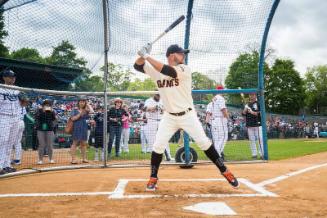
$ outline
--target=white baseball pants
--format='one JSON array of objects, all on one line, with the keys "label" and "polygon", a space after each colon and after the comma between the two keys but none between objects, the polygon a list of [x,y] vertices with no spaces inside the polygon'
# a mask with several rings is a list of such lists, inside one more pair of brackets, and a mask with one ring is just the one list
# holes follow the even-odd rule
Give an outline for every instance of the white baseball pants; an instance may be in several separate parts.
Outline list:
[{"label": "white baseball pants", "polygon": [[256,141],[258,141],[259,147],[258,151],[260,156],[263,156],[264,152],[263,147],[262,128],[261,126],[259,127],[247,127],[248,135],[250,143],[250,147],[252,155],[253,156],[257,156],[257,150]]},{"label": "white baseball pants", "polygon": [[223,117],[218,117],[212,120],[211,130],[212,138],[216,151],[221,155],[223,151],[225,146],[228,139],[228,122],[227,118]]},{"label": "white baseball pants", "polygon": [[147,140],[144,129],[144,126],[141,126],[140,133],[141,144],[142,152],[145,153],[146,153],[148,144],[148,140]]},{"label": "white baseball pants", "polygon": [[14,145],[17,140],[18,131],[19,125],[19,119],[8,116],[8,117],[5,116],[0,118],[0,128],[1,132],[0,137],[0,169],[11,166],[11,152]]},{"label": "white baseball pants", "polygon": [[[156,138],[156,136],[158,132],[159,124],[162,122],[160,121],[148,119],[148,123],[144,126],[144,129],[146,137],[148,143],[148,147],[147,152],[152,152],[153,150],[154,145]],[[164,149],[162,153],[163,153],[166,148],[169,158],[171,158],[169,143],[169,138],[168,140],[164,145]]]},{"label": "white baseball pants", "polygon": [[165,112],[160,122],[153,149],[157,153],[161,154],[165,152],[164,151],[170,139],[173,135],[178,129],[182,129],[186,131],[195,141],[202,150],[208,150],[212,143],[210,139],[206,136],[202,126],[194,110],[188,112],[182,116],[175,116]]},{"label": "white baseball pants", "polygon": [[15,156],[14,160],[21,160],[22,154],[22,146],[21,142],[23,134],[25,128],[25,124],[23,120],[20,120],[18,126],[18,132],[16,140],[18,140],[15,143],[14,148],[15,152]]}]

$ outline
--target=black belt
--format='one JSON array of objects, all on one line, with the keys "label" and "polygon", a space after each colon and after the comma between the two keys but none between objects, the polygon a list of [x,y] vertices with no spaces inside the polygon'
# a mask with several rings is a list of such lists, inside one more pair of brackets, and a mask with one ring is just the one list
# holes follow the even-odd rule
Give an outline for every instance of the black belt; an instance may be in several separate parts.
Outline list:
[{"label": "black belt", "polygon": [[192,110],[192,108],[188,108],[187,110],[182,112],[176,113],[168,113],[175,116],[182,116],[186,114],[188,112]]}]

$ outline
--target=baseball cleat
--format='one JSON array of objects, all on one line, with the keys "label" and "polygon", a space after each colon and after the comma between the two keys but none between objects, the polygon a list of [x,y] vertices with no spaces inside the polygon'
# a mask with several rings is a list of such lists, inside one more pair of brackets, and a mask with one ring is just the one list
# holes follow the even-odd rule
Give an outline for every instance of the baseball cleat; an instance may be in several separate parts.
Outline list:
[{"label": "baseball cleat", "polygon": [[224,173],[221,174],[226,178],[226,179],[234,188],[238,188],[239,186],[238,180],[237,180],[231,172],[227,169]]},{"label": "baseball cleat", "polygon": [[146,191],[155,191],[157,188],[157,184],[158,178],[150,177],[150,178],[147,184]]}]

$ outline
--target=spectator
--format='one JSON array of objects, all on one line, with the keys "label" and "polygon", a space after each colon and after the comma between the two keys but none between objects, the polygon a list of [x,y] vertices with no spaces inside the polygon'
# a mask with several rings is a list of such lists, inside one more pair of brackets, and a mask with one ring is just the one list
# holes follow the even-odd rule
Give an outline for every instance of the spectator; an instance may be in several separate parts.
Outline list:
[{"label": "spectator", "polygon": [[88,126],[87,121],[89,118],[89,114],[94,112],[92,108],[87,101],[86,97],[82,97],[77,101],[77,106],[78,108],[73,110],[71,113],[71,118],[74,122],[73,127],[73,131],[72,136],[73,142],[71,146],[72,164],[77,164],[76,157],[76,150],[79,143],[80,147],[82,156],[82,163],[88,163],[87,157],[86,154],[87,144],[88,130]]},{"label": "spectator", "polygon": [[129,153],[129,148],[128,144],[130,135],[130,130],[129,123],[131,120],[131,116],[128,110],[128,106],[126,105],[124,105],[123,108],[125,112],[122,117],[122,126],[121,143],[121,148],[123,152]]},{"label": "spectator", "polygon": [[104,108],[100,106],[99,105],[98,110],[94,117],[95,125],[95,156],[94,160],[97,161],[99,160],[99,149],[101,149],[101,159],[103,162],[104,158],[104,152],[103,148],[104,144],[103,136],[104,114]]},{"label": "spectator", "polygon": [[52,164],[56,162],[53,159],[53,151],[54,131],[55,123],[54,123],[56,119],[56,115],[52,107],[51,106],[51,101],[47,99],[42,102],[42,107],[38,109],[38,110],[35,117],[37,133],[37,137],[39,142],[38,153],[39,158],[38,163],[39,164],[43,164],[43,160],[45,148],[48,151],[49,161]]},{"label": "spectator", "polygon": [[108,153],[108,154],[110,158],[113,143],[115,139],[115,147],[116,157],[120,157],[120,144],[122,128],[122,119],[123,115],[126,115],[126,113],[122,108],[122,101],[120,98],[116,98],[114,101],[115,106],[111,108],[110,109],[108,113],[109,134]]}]

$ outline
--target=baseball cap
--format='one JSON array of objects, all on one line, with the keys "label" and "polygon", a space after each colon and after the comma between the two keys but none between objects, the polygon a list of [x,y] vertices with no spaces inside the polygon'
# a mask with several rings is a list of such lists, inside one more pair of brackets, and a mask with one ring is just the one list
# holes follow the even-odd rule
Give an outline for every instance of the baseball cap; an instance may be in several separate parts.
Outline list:
[{"label": "baseball cap", "polygon": [[172,44],[174,45],[170,45],[168,48],[166,53],[166,57],[167,57],[171,54],[176,53],[182,53],[186,54],[190,52],[189,49],[184,49],[178,45],[176,44]]},{"label": "baseball cap", "polygon": [[10,70],[6,70],[2,72],[2,77],[16,77],[16,75],[14,71]]}]

